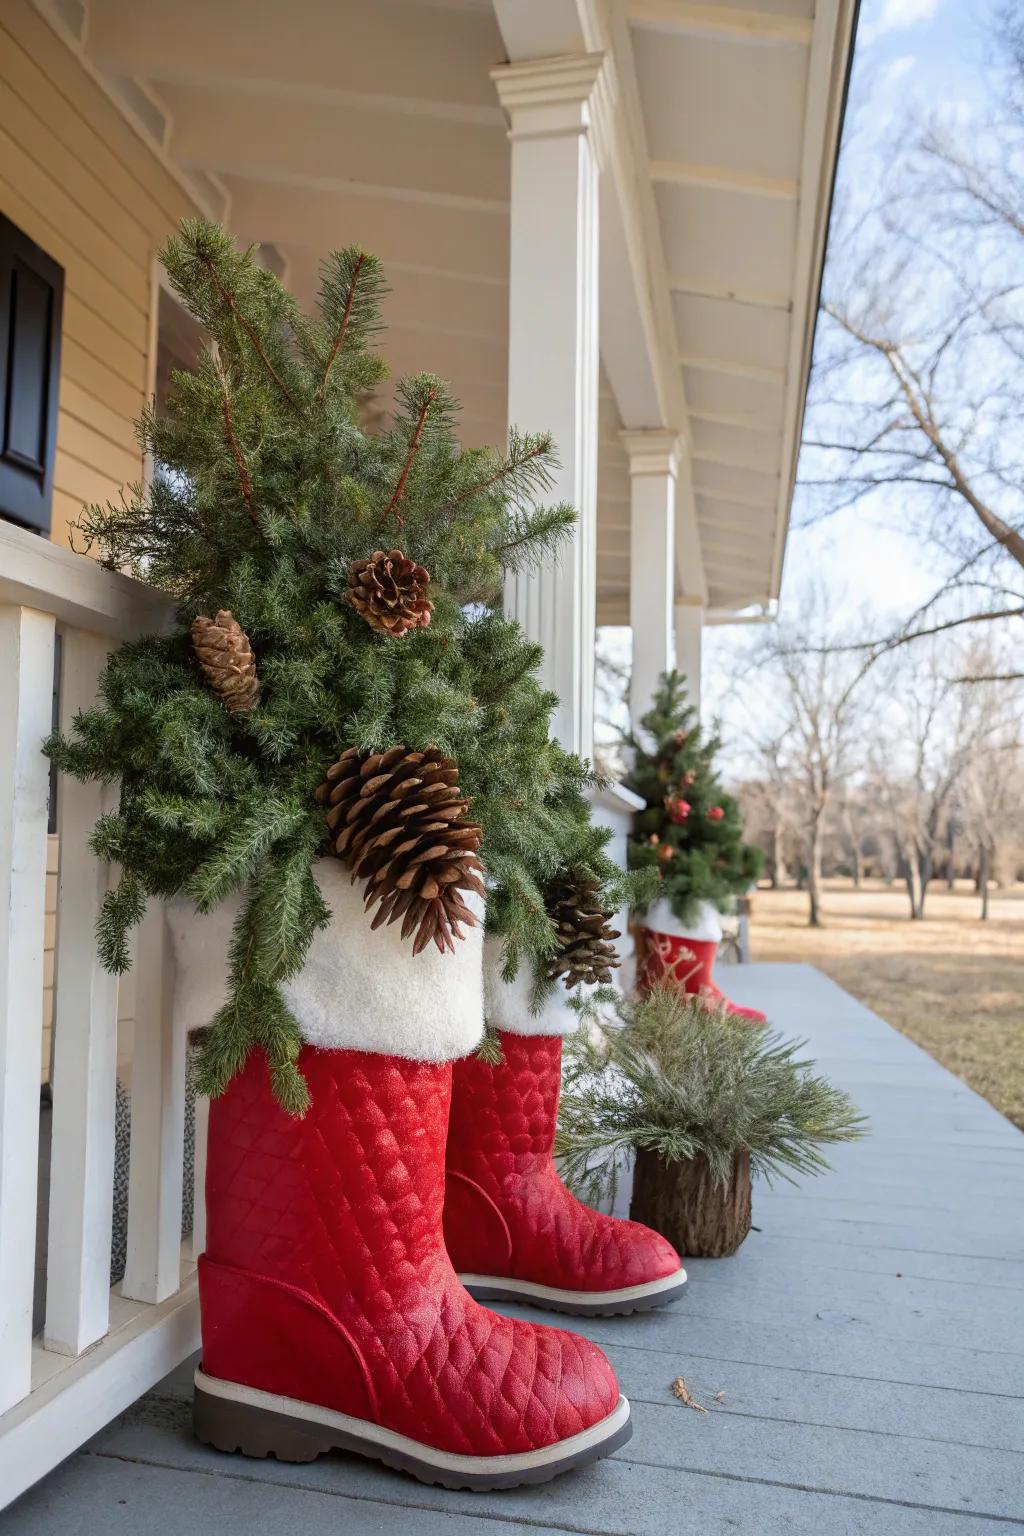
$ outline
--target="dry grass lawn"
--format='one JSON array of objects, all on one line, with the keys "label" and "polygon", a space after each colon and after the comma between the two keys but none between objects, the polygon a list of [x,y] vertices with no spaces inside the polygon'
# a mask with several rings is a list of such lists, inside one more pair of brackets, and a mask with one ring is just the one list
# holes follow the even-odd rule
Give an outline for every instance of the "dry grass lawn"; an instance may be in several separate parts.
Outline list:
[{"label": "dry grass lawn", "polygon": [[755,897],[751,931],[752,960],[804,961],[815,965],[935,1057],[1024,1129],[1024,887],[991,893],[989,921],[979,921],[980,900],[965,882],[952,892],[937,884],[928,889],[925,921],[909,921],[907,899],[901,890],[872,881],[857,892],[848,881],[827,881],[821,930],[806,927],[807,895],[794,890],[760,890]]}]

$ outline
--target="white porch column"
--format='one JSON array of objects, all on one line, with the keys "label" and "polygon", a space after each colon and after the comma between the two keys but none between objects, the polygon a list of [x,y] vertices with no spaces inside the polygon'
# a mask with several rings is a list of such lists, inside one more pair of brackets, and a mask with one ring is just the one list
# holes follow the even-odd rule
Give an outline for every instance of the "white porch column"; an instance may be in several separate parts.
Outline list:
[{"label": "white porch column", "polygon": [[684,598],[676,602],[675,613],[676,667],[687,679],[689,703],[699,712],[701,700],[701,675],[702,633],[704,617],[704,605],[698,600]]},{"label": "white porch column", "polygon": [[590,756],[593,742],[593,681],[596,611],[596,489],[598,421],[598,154],[596,126],[606,90],[603,54],[584,54],[512,63],[492,70],[499,97],[510,118],[511,166],[510,302],[508,416],[521,431],[551,431],[560,461],[548,499],[572,503],[580,516],[574,539],[555,567],[509,577],[504,596],[506,614],[518,620],[529,637],[545,646],[542,681],[560,696],[553,729],[566,748]]},{"label": "white porch column", "polygon": [[630,621],[632,632],[632,668],[630,688],[630,715],[635,727],[650,706],[660,675],[672,669],[674,652],[673,609],[676,581],[676,481],[682,445],[678,434],[667,430],[632,430],[620,434],[629,459],[631,490],[630,560]]}]

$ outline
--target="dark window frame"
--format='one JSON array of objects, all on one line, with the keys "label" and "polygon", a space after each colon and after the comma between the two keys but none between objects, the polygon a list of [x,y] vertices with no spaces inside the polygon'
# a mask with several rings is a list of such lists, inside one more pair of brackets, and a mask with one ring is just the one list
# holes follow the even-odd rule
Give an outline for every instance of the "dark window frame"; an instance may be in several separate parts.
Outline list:
[{"label": "dark window frame", "polygon": [[[53,480],[57,430],[65,269],[0,212],[0,516],[47,535],[52,523]],[[12,377],[15,367],[38,365],[32,392],[37,398],[37,409],[28,424],[29,435],[35,432],[37,446],[30,452],[25,451],[26,422],[15,417],[16,400]],[[24,327],[37,327],[26,337]]]}]

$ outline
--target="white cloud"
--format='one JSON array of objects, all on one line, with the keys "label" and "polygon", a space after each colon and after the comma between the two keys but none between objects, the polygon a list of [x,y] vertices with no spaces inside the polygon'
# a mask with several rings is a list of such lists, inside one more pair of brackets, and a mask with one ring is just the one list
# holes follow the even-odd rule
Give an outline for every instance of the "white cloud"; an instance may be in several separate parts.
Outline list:
[{"label": "white cloud", "polygon": [[911,27],[920,23],[930,21],[938,10],[940,0],[878,0],[874,15],[870,9],[859,27],[859,41],[863,44],[869,44],[886,33]]},{"label": "white cloud", "polygon": [[917,61],[914,55],[903,55],[893,60],[886,68],[883,82],[886,87],[891,87],[906,76],[915,66]]}]

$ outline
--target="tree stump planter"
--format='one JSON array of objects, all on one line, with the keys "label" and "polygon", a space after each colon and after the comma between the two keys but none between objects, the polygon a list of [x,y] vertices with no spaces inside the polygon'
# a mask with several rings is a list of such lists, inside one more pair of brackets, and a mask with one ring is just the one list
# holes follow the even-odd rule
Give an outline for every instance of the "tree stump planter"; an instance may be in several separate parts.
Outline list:
[{"label": "tree stump planter", "polygon": [[704,1157],[680,1163],[667,1163],[651,1150],[639,1150],[636,1155],[630,1216],[664,1235],[683,1256],[716,1258],[735,1254],[751,1228],[751,1184],[749,1154],[744,1150],[736,1155],[731,1178],[725,1188],[715,1185]]}]

